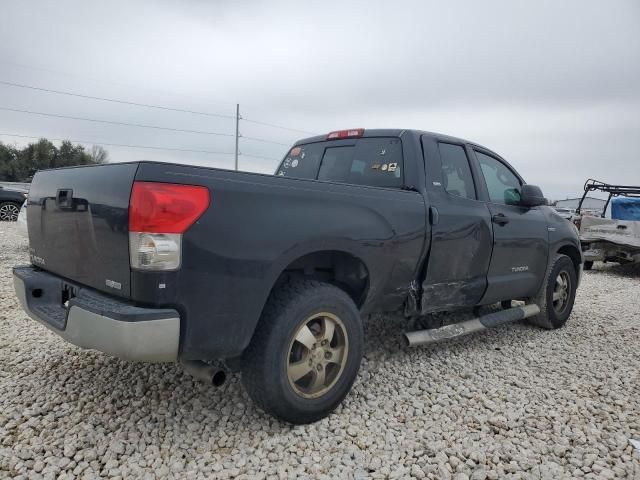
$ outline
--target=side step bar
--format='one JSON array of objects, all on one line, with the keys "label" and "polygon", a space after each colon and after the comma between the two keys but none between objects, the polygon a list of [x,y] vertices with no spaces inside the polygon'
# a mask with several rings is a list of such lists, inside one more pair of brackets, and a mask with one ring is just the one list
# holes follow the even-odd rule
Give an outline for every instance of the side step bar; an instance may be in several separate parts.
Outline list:
[{"label": "side step bar", "polygon": [[404,336],[408,346],[415,346],[435,343],[440,341],[462,336],[469,334],[520,320],[537,315],[540,311],[539,305],[530,304],[522,306],[510,308],[499,312],[492,313],[459,323],[445,326],[439,328],[422,330],[410,332],[406,332]]}]

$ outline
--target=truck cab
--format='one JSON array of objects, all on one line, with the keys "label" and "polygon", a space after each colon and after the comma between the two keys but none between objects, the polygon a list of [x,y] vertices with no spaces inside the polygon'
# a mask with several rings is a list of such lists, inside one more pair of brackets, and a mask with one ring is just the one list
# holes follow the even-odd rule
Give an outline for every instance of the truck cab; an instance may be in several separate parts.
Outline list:
[{"label": "truck cab", "polygon": [[552,210],[537,187],[530,186],[505,159],[483,146],[454,137],[429,132],[408,130],[369,130],[353,129],[299,141],[294,145],[276,170],[276,175],[372,186],[413,192],[424,201],[424,253],[414,272],[416,283],[411,291],[414,298],[408,311],[423,314],[455,308],[485,305],[509,299],[525,298],[538,291],[544,279],[550,257],[560,251],[569,255],[577,271],[581,269],[581,255],[575,229]]}]

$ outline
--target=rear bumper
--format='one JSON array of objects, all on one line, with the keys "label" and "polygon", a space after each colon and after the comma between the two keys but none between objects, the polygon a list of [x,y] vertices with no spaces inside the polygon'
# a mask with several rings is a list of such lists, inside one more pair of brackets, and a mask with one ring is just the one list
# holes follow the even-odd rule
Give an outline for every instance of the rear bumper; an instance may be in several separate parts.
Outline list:
[{"label": "rear bumper", "polygon": [[[23,308],[31,318],[39,322],[69,342],[82,348],[97,350],[126,360],[152,362],[172,362],[178,359],[180,331],[180,317],[177,311],[172,309],[154,309],[138,307],[124,301],[105,296],[94,290],[68,283],[61,278],[30,266],[13,268],[15,292]],[[63,306],[64,290],[72,290],[74,296]]]}]

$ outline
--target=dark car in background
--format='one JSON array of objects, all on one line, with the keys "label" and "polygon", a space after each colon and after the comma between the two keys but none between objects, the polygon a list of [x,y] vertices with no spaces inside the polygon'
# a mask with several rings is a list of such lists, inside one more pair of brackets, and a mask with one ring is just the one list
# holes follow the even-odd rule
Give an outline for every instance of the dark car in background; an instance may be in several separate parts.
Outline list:
[{"label": "dark car in background", "polygon": [[27,197],[27,193],[23,191],[15,190],[6,187],[0,186],[0,221],[17,221],[21,206]]}]

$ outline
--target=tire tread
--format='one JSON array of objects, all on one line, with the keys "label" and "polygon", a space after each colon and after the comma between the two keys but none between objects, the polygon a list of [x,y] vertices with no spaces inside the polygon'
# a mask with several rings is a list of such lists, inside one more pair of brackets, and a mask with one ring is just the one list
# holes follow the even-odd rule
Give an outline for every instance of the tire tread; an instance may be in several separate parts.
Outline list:
[{"label": "tire tread", "polygon": [[274,397],[274,393],[270,387],[273,383],[271,378],[272,374],[269,365],[265,360],[266,355],[265,346],[270,343],[271,336],[284,334],[279,327],[279,317],[295,307],[297,303],[302,303],[308,295],[321,295],[340,296],[343,300],[352,304],[355,311],[357,310],[351,298],[342,290],[330,284],[314,280],[302,279],[292,279],[276,287],[269,297],[250,343],[243,354],[241,372],[242,382],[248,394],[258,407],[264,411],[275,415],[293,423],[309,423],[325,416],[328,412],[320,414],[294,415],[290,412],[283,410]]},{"label": "tire tread", "polygon": [[549,307],[547,300],[547,291],[549,282],[554,281],[552,277],[554,274],[556,266],[559,262],[567,260],[572,263],[571,259],[567,255],[561,254],[556,254],[548,267],[543,284],[535,297],[531,298],[528,303],[537,304],[540,308],[540,313],[527,319],[529,323],[544,329],[554,329],[562,327],[566,321],[556,325],[550,315]]}]

